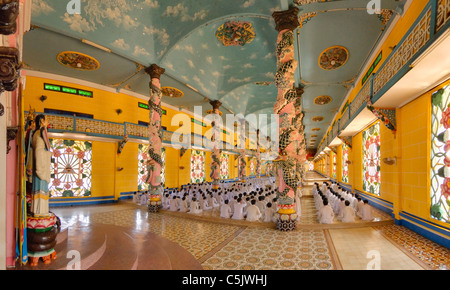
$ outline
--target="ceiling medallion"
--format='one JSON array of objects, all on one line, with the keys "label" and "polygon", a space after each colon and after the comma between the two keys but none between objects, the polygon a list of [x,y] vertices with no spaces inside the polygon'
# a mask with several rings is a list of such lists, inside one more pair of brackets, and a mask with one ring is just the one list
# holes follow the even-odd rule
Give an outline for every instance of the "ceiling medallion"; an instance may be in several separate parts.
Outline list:
[{"label": "ceiling medallion", "polygon": [[[211,109],[209,110],[207,110],[206,113],[207,115],[212,114],[215,112]],[[219,115],[221,116],[224,114],[220,111],[219,110]]]},{"label": "ceiling medallion", "polygon": [[183,97],[184,93],[180,90],[172,87],[162,87],[161,89],[163,96],[174,98],[179,98]]},{"label": "ceiling medallion", "polygon": [[315,116],[317,117],[313,117],[312,120],[312,121],[316,122],[320,122],[324,120],[324,117],[320,116]]},{"label": "ceiling medallion", "polygon": [[318,128],[314,128],[310,130],[314,132],[316,131],[320,131],[322,129]]},{"label": "ceiling medallion", "polygon": [[320,96],[314,99],[314,103],[318,105],[324,105],[329,104],[332,100],[332,98],[328,96]]},{"label": "ceiling medallion", "polygon": [[347,61],[349,57],[349,53],[347,49],[345,47],[339,46],[334,46],[327,49],[323,52],[321,54],[319,58],[319,65],[322,69],[327,70],[333,70],[339,68],[344,65]]},{"label": "ceiling medallion", "polygon": [[256,35],[251,23],[250,22],[228,21],[221,25],[216,32],[216,36],[219,41],[225,46],[243,46],[253,41]]},{"label": "ceiling medallion", "polygon": [[70,51],[65,51],[60,53],[59,53],[57,57],[58,62],[63,65],[74,69],[91,71],[96,70],[100,67],[100,65],[98,61],[92,57],[89,56],[82,53]]}]

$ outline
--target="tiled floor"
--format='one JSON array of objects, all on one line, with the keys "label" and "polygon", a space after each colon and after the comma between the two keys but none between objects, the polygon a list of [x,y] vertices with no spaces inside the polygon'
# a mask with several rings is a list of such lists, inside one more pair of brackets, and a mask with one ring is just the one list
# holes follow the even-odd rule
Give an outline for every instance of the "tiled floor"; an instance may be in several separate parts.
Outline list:
[{"label": "tiled floor", "polygon": [[[184,213],[161,211],[156,214],[148,212],[145,206],[139,206],[129,201],[123,201],[113,205],[92,206],[68,208],[56,208],[52,211],[59,216],[68,228],[79,226],[114,227],[131,230],[136,235],[150,233],[184,248],[187,262],[192,257],[205,269],[215,270],[230,269],[296,269],[335,269],[354,270],[377,269],[429,269],[450,268],[449,261],[450,254],[449,249],[444,248],[402,227],[395,225],[389,216],[381,212],[375,211],[376,222],[370,223],[359,221],[352,224],[335,223],[331,225],[318,225],[313,200],[307,187],[305,191],[302,201],[302,216],[294,232],[281,232],[275,229],[275,225],[269,223],[237,221],[221,219],[216,211],[208,211],[198,215]],[[193,268],[198,267],[191,263]]]}]

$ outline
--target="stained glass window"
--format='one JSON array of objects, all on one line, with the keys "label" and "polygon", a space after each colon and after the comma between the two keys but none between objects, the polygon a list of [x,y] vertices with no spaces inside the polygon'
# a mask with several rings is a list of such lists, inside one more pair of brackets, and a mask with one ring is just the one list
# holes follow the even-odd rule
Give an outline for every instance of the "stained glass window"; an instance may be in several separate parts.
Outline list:
[{"label": "stained glass window", "polygon": [[336,168],[337,164],[336,166],[336,154],[333,154],[333,166],[332,164],[333,172],[333,178],[336,179],[336,170],[337,172]]},{"label": "stained glass window", "polygon": [[191,160],[191,183],[200,183],[205,181],[205,153],[204,151],[196,150],[192,149]]},{"label": "stained glass window", "polygon": [[[142,191],[148,190],[149,187],[147,183],[145,182],[148,174],[146,163],[149,158],[148,152],[149,146],[143,144],[139,144],[138,161],[138,189],[139,191],[144,190]],[[161,157],[163,162],[163,166],[161,169],[161,185],[164,186],[165,182],[165,147],[161,148]]]},{"label": "stained glass window", "polygon": [[51,174],[51,179],[49,185],[50,197],[80,197],[91,196],[91,184],[92,162],[92,143],[87,141],[81,141],[57,139],[51,139],[49,140],[52,153]]},{"label": "stained glass window", "polygon": [[220,157],[220,178],[223,179],[229,179],[229,155],[225,154],[221,154]]},{"label": "stained glass window", "polygon": [[329,155],[327,153],[326,160],[326,173],[325,175],[329,177],[330,175],[330,169],[329,165],[330,165]]},{"label": "stained glass window", "polygon": [[431,122],[432,126],[431,133],[431,187],[430,191],[431,203],[430,213],[432,218],[449,223],[450,203],[450,106],[450,86],[447,86],[432,95],[432,107]]},{"label": "stained glass window", "polygon": [[380,127],[378,122],[367,129],[363,133],[363,189],[364,191],[378,195],[380,195]]},{"label": "stained glass window", "polygon": [[255,159],[253,158],[249,158],[250,168],[250,175],[255,175]]},{"label": "stained glass window", "polygon": [[348,146],[345,144],[343,144],[342,147],[342,182],[347,183],[349,182],[349,167],[347,161],[348,163],[349,150],[349,146]]}]

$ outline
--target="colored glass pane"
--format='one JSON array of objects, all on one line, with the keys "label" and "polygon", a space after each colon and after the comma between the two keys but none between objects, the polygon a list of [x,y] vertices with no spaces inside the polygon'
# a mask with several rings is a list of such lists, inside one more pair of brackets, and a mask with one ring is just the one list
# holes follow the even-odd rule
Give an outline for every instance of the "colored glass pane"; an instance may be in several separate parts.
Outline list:
[{"label": "colored glass pane", "polygon": [[49,185],[50,197],[80,197],[91,196],[92,153],[92,143],[87,141],[81,141],[57,139],[51,139],[49,140],[52,153],[51,172],[51,179]]},{"label": "colored glass pane", "polygon": [[342,147],[342,182],[347,183],[349,182],[349,168],[348,164],[349,148],[346,144],[343,144]]},{"label": "colored glass pane", "polygon": [[372,193],[376,195],[380,195],[380,131],[380,127],[378,121],[376,124],[367,129],[363,133],[363,190],[367,192]]},{"label": "colored glass pane", "polygon": [[204,151],[196,150],[192,150],[191,159],[191,183],[200,183],[205,181],[205,153]]},{"label": "colored glass pane", "polygon": [[223,179],[229,179],[229,155],[225,154],[221,154],[220,157],[220,178]]}]

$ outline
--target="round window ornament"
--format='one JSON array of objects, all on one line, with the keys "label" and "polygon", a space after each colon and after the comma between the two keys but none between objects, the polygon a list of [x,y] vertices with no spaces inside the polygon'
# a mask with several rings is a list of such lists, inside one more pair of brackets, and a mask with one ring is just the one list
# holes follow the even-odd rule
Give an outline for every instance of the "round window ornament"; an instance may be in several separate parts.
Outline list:
[{"label": "round window ornament", "polygon": [[349,54],[348,50],[344,47],[340,46],[334,46],[329,48],[322,52],[319,58],[319,65],[322,69],[327,70],[334,70],[339,68],[346,64],[349,58]]},{"label": "round window ornament", "polygon": [[98,61],[94,58],[85,54],[79,52],[69,51],[65,51],[57,54],[57,61],[61,64],[67,67],[74,69],[88,71],[93,71],[99,69],[100,65]]}]

